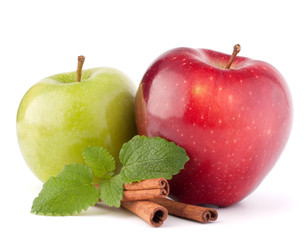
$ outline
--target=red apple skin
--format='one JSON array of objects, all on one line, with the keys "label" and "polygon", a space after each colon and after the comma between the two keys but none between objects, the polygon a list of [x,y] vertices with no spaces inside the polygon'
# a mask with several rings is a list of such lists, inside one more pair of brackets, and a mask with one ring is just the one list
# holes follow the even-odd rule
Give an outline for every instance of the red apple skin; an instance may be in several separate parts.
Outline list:
[{"label": "red apple skin", "polygon": [[145,74],[140,84],[136,97],[135,111],[138,134],[152,137],[159,136],[174,142],[185,149],[190,158],[181,172],[173,177],[170,181],[171,192],[170,196],[174,199],[188,204],[211,204],[224,207],[232,205],[240,201],[255,190],[275,164],[285,146],[290,133],[292,122],[292,104],[289,90],[282,75],[270,64],[242,57],[236,57],[230,69],[224,69],[231,55],[205,49],[176,48],[165,53],[155,60]]}]

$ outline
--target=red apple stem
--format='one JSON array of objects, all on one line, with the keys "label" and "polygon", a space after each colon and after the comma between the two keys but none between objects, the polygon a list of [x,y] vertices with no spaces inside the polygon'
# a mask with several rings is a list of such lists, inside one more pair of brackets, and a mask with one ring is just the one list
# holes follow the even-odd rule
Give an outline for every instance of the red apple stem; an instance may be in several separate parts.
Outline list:
[{"label": "red apple stem", "polygon": [[82,70],[83,65],[85,60],[85,57],[81,55],[79,56],[78,57],[78,63],[77,67],[76,78],[77,82],[81,82]]},{"label": "red apple stem", "polygon": [[230,69],[231,66],[235,58],[239,52],[240,52],[241,48],[239,44],[236,44],[233,49],[233,52],[230,59],[225,68],[226,69]]}]

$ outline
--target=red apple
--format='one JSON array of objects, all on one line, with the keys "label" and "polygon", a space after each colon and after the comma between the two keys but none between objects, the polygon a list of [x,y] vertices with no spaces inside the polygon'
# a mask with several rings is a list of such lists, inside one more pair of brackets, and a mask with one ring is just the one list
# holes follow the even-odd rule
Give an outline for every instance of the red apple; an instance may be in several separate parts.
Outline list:
[{"label": "red apple", "polygon": [[275,164],[285,146],[288,139],[292,123],[292,104],[289,90],[282,75],[272,66],[268,63],[243,57],[234,57],[239,52],[234,49],[233,56],[206,49],[176,48],[163,54],[154,61],[145,74],[137,92],[135,110],[138,133],[142,135],[163,137],[185,148],[190,158],[182,171],[170,180],[171,197],[182,202],[193,204],[211,204],[219,206],[227,206],[237,203],[251,193],[262,181]]}]

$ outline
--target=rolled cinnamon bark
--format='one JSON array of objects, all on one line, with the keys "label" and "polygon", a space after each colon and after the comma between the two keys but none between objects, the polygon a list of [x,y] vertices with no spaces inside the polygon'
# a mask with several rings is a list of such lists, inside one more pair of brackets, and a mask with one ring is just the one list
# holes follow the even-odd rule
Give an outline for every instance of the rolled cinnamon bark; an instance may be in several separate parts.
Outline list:
[{"label": "rolled cinnamon bark", "polygon": [[126,190],[124,192],[122,201],[129,201],[144,200],[148,200],[156,198],[163,198],[167,197],[169,192],[168,192],[164,189],[147,189],[143,190],[132,190],[134,191]]},{"label": "rolled cinnamon bark", "polygon": [[[155,179],[150,179],[144,180],[140,182],[136,182],[129,184],[124,184],[124,192],[122,201],[130,201],[145,200],[149,200],[155,198],[164,198],[168,196],[170,189],[169,185],[167,180],[163,178],[157,178]],[[99,189],[99,185],[95,185],[96,188]]]},{"label": "rolled cinnamon bark", "polygon": [[153,189],[165,189],[169,194],[170,190],[170,189],[168,181],[164,178],[157,178],[155,179],[151,179],[143,180],[139,182],[136,182],[128,184],[124,184],[124,189],[127,190],[134,190]]},{"label": "rolled cinnamon bark", "polygon": [[192,205],[177,202],[169,199],[163,198],[156,199],[158,198],[150,200],[166,208],[167,209],[169,214],[172,215],[193,220],[204,223],[206,223],[210,221],[214,221],[218,218],[218,214],[216,210],[212,208],[209,208]]},{"label": "rolled cinnamon bark", "polygon": [[141,218],[152,226],[157,227],[161,226],[168,216],[168,212],[166,208],[156,203],[149,201],[123,201],[125,202],[121,202],[121,206],[125,208]]}]

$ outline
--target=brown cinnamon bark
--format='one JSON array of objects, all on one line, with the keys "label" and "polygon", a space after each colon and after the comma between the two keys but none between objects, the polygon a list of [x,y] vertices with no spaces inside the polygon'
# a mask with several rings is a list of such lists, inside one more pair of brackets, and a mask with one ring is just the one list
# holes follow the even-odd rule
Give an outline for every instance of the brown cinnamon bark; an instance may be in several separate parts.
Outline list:
[{"label": "brown cinnamon bark", "polygon": [[144,190],[138,190],[132,191],[128,190],[124,191],[124,193],[122,201],[129,201],[144,200],[148,200],[156,198],[164,198],[168,196],[168,192],[164,189],[146,189]]},{"label": "brown cinnamon bark", "polygon": [[150,200],[166,208],[167,209],[169,214],[184,218],[190,219],[196,221],[204,223],[206,223],[210,221],[214,221],[218,218],[218,214],[216,210],[212,208],[209,208],[192,205],[177,202],[169,199],[163,198],[156,199],[158,198]]},{"label": "brown cinnamon bark", "polygon": [[156,203],[149,201],[123,201],[125,202],[121,202],[121,206],[125,208],[141,218],[152,226],[157,227],[161,226],[168,216],[168,212],[166,208]]},{"label": "brown cinnamon bark", "polygon": [[[152,179],[144,180],[140,182],[137,182],[129,184],[124,184],[124,192],[122,201],[131,201],[144,200],[148,200],[156,198],[164,198],[168,196],[169,194],[170,189],[169,184],[167,180],[163,178],[155,178],[157,179]],[[95,187],[99,189],[99,185],[95,185]]]},{"label": "brown cinnamon bark", "polygon": [[170,189],[168,181],[164,178],[158,178],[154,179],[150,179],[144,180],[140,182],[136,182],[129,184],[124,184],[124,193],[122,201],[147,200],[157,198],[164,198],[168,196]]},{"label": "brown cinnamon bark", "polygon": [[164,178],[154,178],[156,179],[151,179],[143,180],[139,182],[136,182],[128,184],[124,184],[124,189],[127,190],[134,190],[153,189],[165,189],[168,193],[170,190],[170,189],[168,181]]}]

